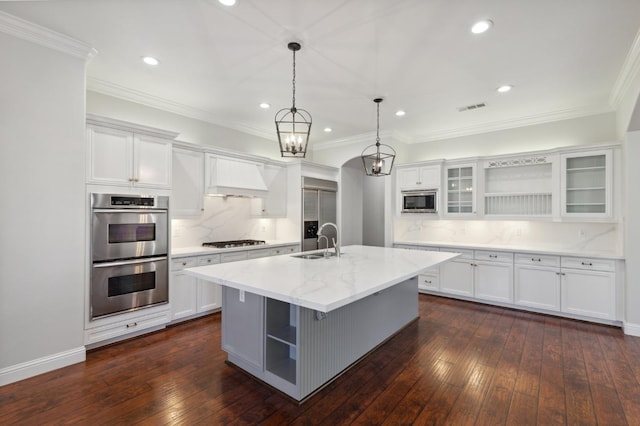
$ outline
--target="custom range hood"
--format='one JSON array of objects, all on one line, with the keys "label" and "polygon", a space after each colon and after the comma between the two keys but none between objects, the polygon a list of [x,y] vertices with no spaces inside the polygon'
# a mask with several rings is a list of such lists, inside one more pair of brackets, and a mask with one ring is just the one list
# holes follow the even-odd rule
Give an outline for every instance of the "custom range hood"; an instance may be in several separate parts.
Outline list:
[{"label": "custom range hood", "polygon": [[206,193],[209,195],[215,195],[245,197],[266,197],[268,189],[263,178],[263,165],[259,163],[243,160],[218,157],[208,157],[208,165],[206,169]]}]

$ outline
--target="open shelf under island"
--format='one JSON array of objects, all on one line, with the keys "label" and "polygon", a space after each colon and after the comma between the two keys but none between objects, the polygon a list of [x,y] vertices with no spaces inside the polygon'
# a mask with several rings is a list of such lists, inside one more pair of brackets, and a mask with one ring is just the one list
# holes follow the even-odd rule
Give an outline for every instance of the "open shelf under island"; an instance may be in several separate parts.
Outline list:
[{"label": "open shelf under island", "polygon": [[436,252],[365,246],[348,246],[343,248],[341,257],[302,258],[297,255],[286,255],[185,269],[188,274],[222,285],[222,346],[228,355],[228,361],[298,401],[303,400],[325,385],[358,360],[418,317],[418,289],[417,276],[430,268],[458,256],[456,253]]}]

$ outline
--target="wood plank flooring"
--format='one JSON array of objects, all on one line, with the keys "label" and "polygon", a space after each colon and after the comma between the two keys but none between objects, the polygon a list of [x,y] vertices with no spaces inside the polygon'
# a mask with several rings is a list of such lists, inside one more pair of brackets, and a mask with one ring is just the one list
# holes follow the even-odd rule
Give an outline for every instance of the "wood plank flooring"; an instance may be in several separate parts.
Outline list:
[{"label": "wood plank flooring", "polygon": [[226,355],[220,348],[220,315],[216,314],[178,325],[149,335],[90,351],[85,362],[0,388],[0,425],[81,424],[85,425],[242,424],[357,424],[550,425],[554,424],[607,425],[640,425],[640,338],[626,336],[616,328],[420,294],[420,318],[301,406],[225,363]]}]

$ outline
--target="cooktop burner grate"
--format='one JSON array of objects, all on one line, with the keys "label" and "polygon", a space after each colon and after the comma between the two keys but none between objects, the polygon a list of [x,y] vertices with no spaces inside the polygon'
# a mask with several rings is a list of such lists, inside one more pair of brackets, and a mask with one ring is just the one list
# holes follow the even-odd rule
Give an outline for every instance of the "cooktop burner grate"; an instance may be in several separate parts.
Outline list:
[{"label": "cooktop burner grate", "polygon": [[265,244],[265,240],[252,240],[249,239],[245,240],[234,240],[226,241],[210,242],[206,242],[202,243],[202,247],[225,248],[240,247],[247,246],[260,245]]}]

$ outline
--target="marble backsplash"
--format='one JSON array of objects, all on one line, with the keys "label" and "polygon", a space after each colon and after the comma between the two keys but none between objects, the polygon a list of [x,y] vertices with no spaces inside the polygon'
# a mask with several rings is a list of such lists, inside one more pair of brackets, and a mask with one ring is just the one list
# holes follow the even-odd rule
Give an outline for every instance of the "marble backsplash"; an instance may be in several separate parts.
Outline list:
[{"label": "marble backsplash", "polygon": [[394,219],[394,241],[417,241],[430,243],[465,244],[521,249],[597,253],[621,256],[623,252],[623,244],[619,225],[614,223],[590,223],[526,221],[464,220],[436,220]]},{"label": "marble backsplash", "polygon": [[247,198],[205,196],[204,201],[204,212],[200,217],[192,219],[172,219],[172,248],[179,248],[195,246],[200,246],[203,242],[247,239],[268,240],[275,240],[277,219],[251,217],[251,199]]}]

